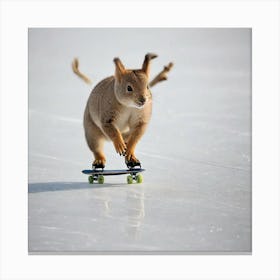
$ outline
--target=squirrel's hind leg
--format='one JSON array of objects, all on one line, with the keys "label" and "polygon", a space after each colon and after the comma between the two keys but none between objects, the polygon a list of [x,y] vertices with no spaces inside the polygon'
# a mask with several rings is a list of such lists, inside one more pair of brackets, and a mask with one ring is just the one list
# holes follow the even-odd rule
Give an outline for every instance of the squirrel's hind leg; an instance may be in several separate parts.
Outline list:
[{"label": "squirrel's hind leg", "polygon": [[105,167],[106,159],[105,155],[103,151],[105,139],[104,135],[100,129],[89,117],[85,112],[84,122],[85,136],[88,145],[91,151],[93,152],[94,158],[93,165],[92,163],[93,168],[103,168]]},{"label": "squirrel's hind leg", "polygon": [[103,153],[93,152],[95,160],[94,158],[94,160],[92,164],[93,168],[103,168],[101,169],[105,168],[106,159]]}]

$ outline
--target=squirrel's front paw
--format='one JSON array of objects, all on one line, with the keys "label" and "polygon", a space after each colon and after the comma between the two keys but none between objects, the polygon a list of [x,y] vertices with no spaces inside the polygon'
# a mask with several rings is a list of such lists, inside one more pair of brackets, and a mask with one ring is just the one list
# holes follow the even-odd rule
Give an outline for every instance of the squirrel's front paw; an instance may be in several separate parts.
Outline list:
[{"label": "squirrel's front paw", "polygon": [[120,141],[114,141],[114,145],[117,153],[120,155],[125,155],[126,151],[126,145],[123,140],[118,140]]},{"label": "squirrel's front paw", "polygon": [[125,159],[126,163],[129,163],[140,164],[140,161],[136,158],[134,154],[127,153]]}]

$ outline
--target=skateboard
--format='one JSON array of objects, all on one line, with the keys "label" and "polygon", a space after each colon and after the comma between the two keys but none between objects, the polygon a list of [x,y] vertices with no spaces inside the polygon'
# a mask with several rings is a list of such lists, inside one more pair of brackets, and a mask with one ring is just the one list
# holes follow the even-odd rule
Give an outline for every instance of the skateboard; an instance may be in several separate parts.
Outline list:
[{"label": "skateboard", "polygon": [[127,168],[129,169],[113,170],[94,169],[90,170],[82,170],[83,175],[84,174],[89,175],[88,180],[89,183],[92,184],[95,182],[102,184],[104,183],[104,178],[105,176],[122,175],[128,174],[127,179],[127,183],[131,185],[134,181],[137,183],[142,183],[143,181],[143,175],[139,173],[141,173],[145,171],[145,169],[139,168]]}]

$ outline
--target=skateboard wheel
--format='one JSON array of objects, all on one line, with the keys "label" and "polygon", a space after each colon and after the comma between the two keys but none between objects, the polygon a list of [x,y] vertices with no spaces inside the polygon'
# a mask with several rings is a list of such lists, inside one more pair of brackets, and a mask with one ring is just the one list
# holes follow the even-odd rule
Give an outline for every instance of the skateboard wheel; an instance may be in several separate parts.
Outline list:
[{"label": "skateboard wheel", "polygon": [[98,182],[99,184],[103,184],[104,182],[104,176],[103,175],[99,175],[98,178]]},{"label": "skateboard wheel", "polygon": [[94,180],[93,176],[89,176],[88,178],[88,182],[91,184],[93,184]]},{"label": "skateboard wheel", "polygon": [[130,175],[128,175],[127,178],[127,182],[128,184],[132,184],[133,182],[133,177]]},{"label": "skateboard wheel", "polygon": [[143,182],[143,178],[142,174],[138,174],[137,176],[136,174],[136,182],[138,183],[142,183]]}]

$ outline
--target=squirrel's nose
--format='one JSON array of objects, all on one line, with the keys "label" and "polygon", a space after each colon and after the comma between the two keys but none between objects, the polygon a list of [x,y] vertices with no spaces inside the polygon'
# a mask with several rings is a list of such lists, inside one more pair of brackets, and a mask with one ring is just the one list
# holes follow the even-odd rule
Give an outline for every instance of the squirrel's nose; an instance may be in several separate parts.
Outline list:
[{"label": "squirrel's nose", "polygon": [[142,96],[139,98],[139,102],[143,105],[146,101],[146,98]]}]

